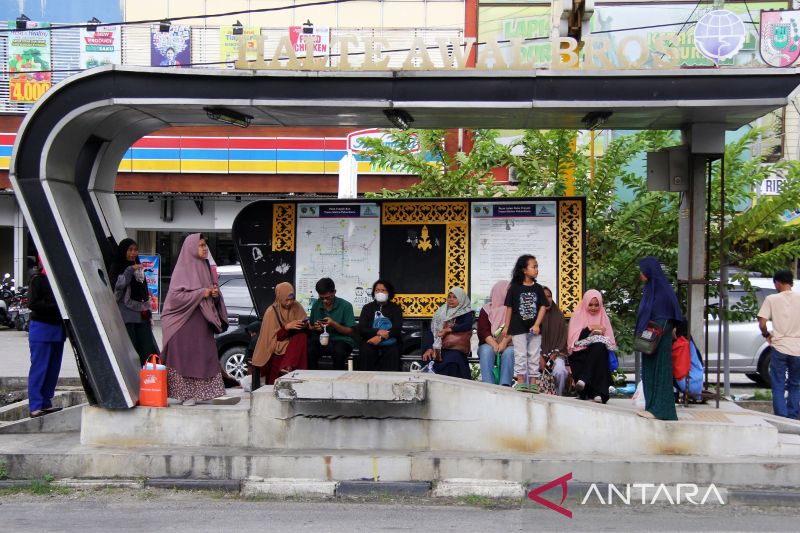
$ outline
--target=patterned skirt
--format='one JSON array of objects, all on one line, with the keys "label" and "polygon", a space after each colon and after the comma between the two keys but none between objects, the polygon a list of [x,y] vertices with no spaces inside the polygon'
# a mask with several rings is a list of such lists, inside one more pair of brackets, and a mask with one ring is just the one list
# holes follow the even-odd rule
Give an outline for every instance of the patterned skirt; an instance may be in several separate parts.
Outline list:
[{"label": "patterned skirt", "polygon": [[214,377],[206,379],[192,378],[183,376],[173,369],[168,367],[168,397],[183,401],[191,399],[200,400],[206,400],[226,395],[221,373],[217,373]]}]

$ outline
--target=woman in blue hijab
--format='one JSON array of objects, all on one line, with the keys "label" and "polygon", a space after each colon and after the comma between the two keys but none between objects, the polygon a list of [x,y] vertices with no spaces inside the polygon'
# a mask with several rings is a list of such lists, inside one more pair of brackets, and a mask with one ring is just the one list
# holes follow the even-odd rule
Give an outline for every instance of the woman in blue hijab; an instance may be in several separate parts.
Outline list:
[{"label": "woman in blue hijab", "polygon": [[645,283],[641,300],[637,314],[636,335],[638,336],[647,326],[650,321],[657,323],[664,331],[655,353],[650,355],[642,354],[642,377],[646,408],[637,414],[646,418],[665,420],[677,420],[677,415],[673,390],[672,361],[672,330],[676,321],[683,321],[683,315],[676,295],[670,283],[667,279],[658,260],[654,257],[645,257],[640,262],[640,277]]}]

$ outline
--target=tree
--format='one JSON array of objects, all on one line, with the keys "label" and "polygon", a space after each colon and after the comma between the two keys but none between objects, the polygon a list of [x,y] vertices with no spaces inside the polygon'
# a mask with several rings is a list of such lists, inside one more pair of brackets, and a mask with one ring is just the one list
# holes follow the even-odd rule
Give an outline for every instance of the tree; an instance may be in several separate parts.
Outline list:
[{"label": "tree", "polygon": [[361,140],[366,150],[364,155],[369,158],[374,168],[391,169],[419,176],[419,182],[406,189],[392,191],[384,189],[377,195],[383,197],[471,197],[504,195],[505,189],[495,183],[491,170],[505,164],[509,158],[509,148],[497,142],[498,132],[494,130],[475,130],[473,134],[474,147],[469,154],[460,152],[452,156],[445,148],[445,130],[390,130],[386,133],[390,142],[377,138],[368,138]]},{"label": "tree", "polygon": [[[444,130],[390,131],[388,144],[376,139],[368,140],[370,149],[366,154],[378,168],[390,167],[420,175],[420,182],[406,189],[380,192],[377,196],[404,197],[558,196],[565,192],[567,172],[572,169],[576,194],[586,197],[587,248],[586,253],[587,287],[602,290],[622,351],[630,350],[634,320],[642,286],[638,274],[638,261],[649,254],[658,257],[665,266],[665,272],[674,282],[676,275],[678,251],[678,222],[680,194],[648,191],[645,177],[631,167],[631,162],[642,158],[646,152],[678,144],[677,134],[666,131],[643,131],[615,137],[595,163],[593,176],[586,146],[572,149],[577,132],[569,130],[525,131],[519,139],[507,146],[497,143],[498,133],[492,130],[475,130],[476,148],[469,154],[460,153],[453,157],[444,152]],[[786,267],[800,254],[800,230],[786,225],[780,217],[785,211],[800,207],[800,167],[797,162],[764,163],[763,157],[748,157],[748,149],[763,132],[754,128],[726,147],[724,164],[727,221],[725,244],[730,260],[743,268],[769,272]],[[775,172],[787,178],[780,196],[755,198],[754,188]],[[516,189],[501,188],[494,180],[490,169],[504,166],[516,166],[518,183]],[[719,222],[713,217],[709,236],[711,276],[719,271]],[[721,164],[712,166],[711,211],[720,204]],[[754,316],[755,298],[740,303],[730,316],[741,319]],[[421,150],[410,154],[411,139],[417,134]]]}]

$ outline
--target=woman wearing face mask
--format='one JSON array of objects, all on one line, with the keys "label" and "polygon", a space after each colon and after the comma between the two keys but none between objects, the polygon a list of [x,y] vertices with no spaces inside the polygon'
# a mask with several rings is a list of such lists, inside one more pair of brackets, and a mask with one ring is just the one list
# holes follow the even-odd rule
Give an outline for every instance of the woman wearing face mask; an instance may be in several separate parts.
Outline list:
[{"label": "woman wearing face mask", "polygon": [[361,311],[358,326],[358,332],[361,339],[359,350],[358,370],[371,371],[401,371],[400,359],[401,337],[403,318],[402,309],[392,301],[395,294],[394,286],[388,280],[377,280],[373,285],[373,301],[365,305]]}]

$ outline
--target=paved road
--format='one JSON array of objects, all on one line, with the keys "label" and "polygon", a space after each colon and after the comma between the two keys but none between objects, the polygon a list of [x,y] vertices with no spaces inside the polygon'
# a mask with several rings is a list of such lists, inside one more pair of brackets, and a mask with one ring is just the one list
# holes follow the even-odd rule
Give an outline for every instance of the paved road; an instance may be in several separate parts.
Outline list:
[{"label": "paved road", "polygon": [[[27,377],[30,363],[30,356],[27,333],[14,330],[0,329],[0,377]],[[60,377],[78,377],[77,368],[71,344],[68,340],[65,346]],[[154,334],[160,346],[161,339],[161,329],[159,325],[154,328]]]},{"label": "paved road", "polygon": [[0,501],[0,522],[3,530],[16,532],[73,531],[84,533],[115,531],[140,533],[150,531],[191,532],[264,531],[281,532],[304,531],[322,532],[429,531],[483,532],[550,531],[760,531],[798,531],[797,509],[770,509],[723,506],[695,507],[646,506],[590,507],[576,509],[571,520],[549,510],[528,506],[505,509],[490,509],[456,504],[447,506],[438,504],[396,503],[252,501],[231,497],[207,495],[200,493],[102,491],[54,496],[37,496],[25,494],[6,495]]}]

